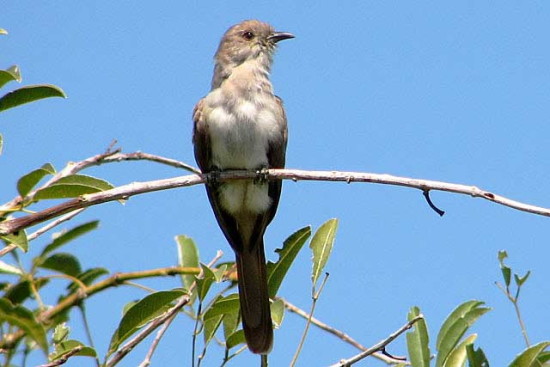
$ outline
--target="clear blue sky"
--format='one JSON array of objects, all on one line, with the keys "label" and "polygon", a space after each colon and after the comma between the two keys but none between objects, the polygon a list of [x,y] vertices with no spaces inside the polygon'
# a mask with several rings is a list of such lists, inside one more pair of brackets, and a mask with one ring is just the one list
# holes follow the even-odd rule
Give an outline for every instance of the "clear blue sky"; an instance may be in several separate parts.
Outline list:
[{"label": "clear blue sky", "polygon": [[[222,34],[231,24],[253,17],[272,23],[277,29],[294,33],[297,38],[281,43],[271,75],[276,91],[285,101],[289,123],[288,168],[350,170],[383,173],[475,185],[529,203],[550,207],[549,137],[550,133],[550,2],[381,2],[367,1],[332,4],[309,1],[252,2],[248,1],[214,2],[186,1],[145,2],[123,1],[20,1],[1,4],[0,25],[11,33],[0,38],[1,68],[20,64],[25,84],[50,83],[63,87],[69,98],[42,101],[2,113],[0,123],[6,146],[0,160],[0,189],[2,203],[14,197],[17,178],[49,161],[57,167],[104,151],[114,138],[126,152],[143,151],[194,163],[191,141],[191,112],[195,102],[209,91],[213,56]],[[532,343],[550,339],[550,277],[548,236],[550,219],[508,209],[479,199],[434,192],[431,199],[448,213],[441,219],[426,204],[421,193],[411,189],[363,184],[285,182],[279,211],[266,236],[267,256],[275,260],[274,251],[291,232],[311,223],[315,228],[331,217],[341,219],[333,255],[326,268],[331,274],[315,316],[370,346],[403,324],[409,307],[417,304],[426,316],[432,339],[447,314],[458,304],[469,299],[481,299],[494,309],[477,323],[478,341],[494,366],[506,366],[524,346],[511,305],[493,284],[501,278],[496,251],[506,249],[511,257],[508,263],[519,272],[533,271],[522,293],[521,306]],[[89,209],[72,223],[101,219],[100,229],[66,248],[82,257],[84,268],[102,266],[121,272],[175,265],[174,235],[185,234],[196,240],[205,263],[221,248],[229,261],[233,256],[216,224],[202,186],[133,197],[126,205],[111,203]],[[103,353],[124,304],[145,294],[132,288],[121,287],[89,299],[90,322],[99,350]],[[117,185],[176,176],[183,172],[150,163],[115,163],[88,171]],[[310,333],[300,360],[302,366],[325,366],[356,353],[350,346],[315,328]],[[192,324],[182,316],[173,325],[152,361],[155,366],[186,365],[190,357]],[[310,307],[310,254],[305,247],[279,294],[305,309]],[[300,318],[288,313],[281,329],[276,332],[272,366],[288,365],[305,324]],[[177,279],[144,282],[157,290],[178,287]],[[146,348],[137,348],[122,365],[135,366],[143,359]],[[203,365],[219,366],[223,350],[213,348]],[[402,337],[387,350],[397,355],[406,354]],[[256,357],[244,356],[234,365],[256,366]],[[84,339],[77,314],[73,315],[75,337]],[[82,359],[75,359],[68,366],[85,365]],[[373,359],[360,365],[381,365]],[[32,244],[43,247],[47,237]]]}]

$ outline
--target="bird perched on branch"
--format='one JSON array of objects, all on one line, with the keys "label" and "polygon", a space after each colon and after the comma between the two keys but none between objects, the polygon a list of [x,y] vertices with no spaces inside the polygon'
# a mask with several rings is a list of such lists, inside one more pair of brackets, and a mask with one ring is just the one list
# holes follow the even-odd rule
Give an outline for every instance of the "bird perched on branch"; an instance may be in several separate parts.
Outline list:
[{"label": "bird perched on branch", "polygon": [[[260,177],[266,168],[284,168],[287,140],[287,120],[281,99],[275,95],[269,77],[274,52],[279,41],[295,37],[289,33],[276,31],[268,24],[255,20],[247,20],[228,29],[222,38],[215,56],[215,65],[210,93],[198,102],[193,113],[193,138],[195,158],[203,173],[217,172],[227,170],[256,170]],[[266,354],[272,349],[273,334],[268,291],[263,238],[266,228],[276,214],[282,186],[281,181],[266,181],[265,177],[254,181],[235,181],[220,183],[212,178],[206,185],[207,194],[219,225],[235,253],[238,276],[239,296],[243,329],[248,346],[253,353]]]}]

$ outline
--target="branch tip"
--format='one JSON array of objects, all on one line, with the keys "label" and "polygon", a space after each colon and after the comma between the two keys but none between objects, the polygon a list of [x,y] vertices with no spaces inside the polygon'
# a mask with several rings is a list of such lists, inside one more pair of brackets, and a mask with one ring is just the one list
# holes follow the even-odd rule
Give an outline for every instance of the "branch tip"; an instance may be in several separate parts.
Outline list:
[{"label": "branch tip", "polygon": [[446,212],[442,210],[435,206],[430,197],[430,190],[428,189],[424,189],[423,192],[423,194],[427,202],[431,209],[435,211],[439,216],[443,216],[445,213]]},{"label": "branch tip", "polygon": [[379,352],[386,356],[392,359],[400,361],[406,361],[407,359],[406,357],[402,356],[395,356],[388,352],[387,351],[385,347]]}]

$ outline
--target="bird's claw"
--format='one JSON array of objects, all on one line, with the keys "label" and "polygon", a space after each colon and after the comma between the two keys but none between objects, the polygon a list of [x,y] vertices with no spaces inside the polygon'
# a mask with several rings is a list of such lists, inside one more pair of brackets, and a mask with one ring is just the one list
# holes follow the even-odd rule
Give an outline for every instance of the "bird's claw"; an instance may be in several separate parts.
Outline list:
[{"label": "bird's claw", "polygon": [[267,167],[262,167],[256,171],[256,176],[254,180],[254,183],[257,184],[263,184],[267,182],[268,181],[269,171]]},{"label": "bird's claw", "polygon": [[212,187],[215,187],[219,186],[220,169],[217,167],[212,167],[212,168],[207,175],[207,184]]}]

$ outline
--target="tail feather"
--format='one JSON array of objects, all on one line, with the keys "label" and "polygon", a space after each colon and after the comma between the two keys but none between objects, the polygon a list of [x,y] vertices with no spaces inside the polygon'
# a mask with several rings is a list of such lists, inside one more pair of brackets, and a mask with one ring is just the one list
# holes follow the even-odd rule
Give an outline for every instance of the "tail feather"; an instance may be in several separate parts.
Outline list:
[{"label": "tail feather", "polygon": [[241,309],[242,322],[246,340],[249,348],[253,353],[260,354],[268,354],[272,348],[273,338],[273,333],[267,284],[266,265],[263,245],[263,241],[249,251],[247,250],[236,252],[236,260],[238,275],[239,294]]}]

